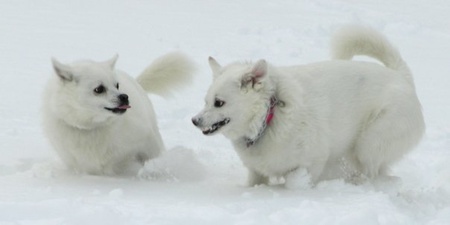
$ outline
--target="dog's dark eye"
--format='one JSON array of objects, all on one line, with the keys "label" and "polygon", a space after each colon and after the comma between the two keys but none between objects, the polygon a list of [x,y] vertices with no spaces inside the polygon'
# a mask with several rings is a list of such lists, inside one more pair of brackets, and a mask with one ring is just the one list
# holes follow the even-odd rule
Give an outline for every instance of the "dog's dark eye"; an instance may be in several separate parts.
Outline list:
[{"label": "dog's dark eye", "polygon": [[117,83],[116,86],[117,89],[119,89],[119,83]]},{"label": "dog's dark eye", "polygon": [[214,103],[214,107],[218,108],[222,107],[225,103],[224,101],[217,99],[216,99]]},{"label": "dog's dark eye", "polygon": [[104,92],[105,92],[105,87],[102,85],[99,86],[94,89],[94,91],[96,94],[100,94]]}]

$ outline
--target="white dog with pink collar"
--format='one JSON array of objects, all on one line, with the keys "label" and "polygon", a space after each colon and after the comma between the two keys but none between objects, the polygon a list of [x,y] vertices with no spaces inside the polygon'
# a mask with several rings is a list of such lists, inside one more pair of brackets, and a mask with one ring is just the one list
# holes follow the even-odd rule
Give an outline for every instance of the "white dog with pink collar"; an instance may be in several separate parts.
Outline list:
[{"label": "white dog with pink collar", "polygon": [[[255,63],[233,63],[223,67],[214,59],[210,57],[209,61],[214,77],[205,99],[206,103],[205,108],[191,120],[206,135],[221,133],[231,140],[234,147],[249,172],[249,185],[268,184],[271,177],[284,177],[287,185],[293,175],[308,173],[313,184],[321,180],[340,177],[352,182],[357,182],[362,178],[374,178],[387,175],[389,167],[409,151],[420,141],[425,127],[420,103],[417,97],[411,73],[408,67],[396,49],[379,33],[369,28],[354,26],[349,26],[339,31],[332,39],[332,49],[334,60],[319,62],[305,65],[285,67],[274,67],[262,59]],[[351,61],[353,55],[363,55],[370,56],[382,62],[384,66],[376,63]]]}]

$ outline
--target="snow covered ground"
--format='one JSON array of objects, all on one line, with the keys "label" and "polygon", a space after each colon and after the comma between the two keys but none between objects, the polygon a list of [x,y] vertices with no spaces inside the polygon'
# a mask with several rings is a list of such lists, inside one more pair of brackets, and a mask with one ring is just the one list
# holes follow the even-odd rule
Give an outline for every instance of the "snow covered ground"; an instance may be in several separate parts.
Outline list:
[{"label": "snow covered ground", "polygon": [[[7,0],[0,2],[0,92],[2,99],[0,106],[0,224],[271,224],[450,224],[450,2],[446,0],[395,0],[382,2],[377,0],[292,0],[274,1],[242,0],[139,1],[100,0],[96,1]],[[245,186],[246,171],[228,141],[221,136],[206,137],[190,124],[190,118],[202,108],[204,94],[211,81],[207,58],[210,54],[224,64],[235,60],[255,60],[264,58],[276,65],[298,64],[328,59],[328,40],[333,31],[345,23],[360,23],[370,25],[386,34],[398,48],[414,73],[418,94],[422,102],[427,124],[427,132],[421,144],[393,169],[393,174],[401,178],[398,182],[374,186],[369,184],[355,186],[336,180],[323,182],[313,189],[289,190],[281,186],[262,186],[250,188]],[[120,177],[100,177],[74,174],[64,168],[43,135],[40,124],[41,93],[45,82],[52,72],[50,60],[53,56],[64,62],[85,58],[104,60],[119,52],[118,68],[136,76],[156,57],[173,50],[182,50],[196,61],[199,69],[193,85],[172,99],[150,96],[154,102],[162,135],[168,150],[167,155],[147,166],[147,170],[157,169],[163,172],[160,176]]]}]

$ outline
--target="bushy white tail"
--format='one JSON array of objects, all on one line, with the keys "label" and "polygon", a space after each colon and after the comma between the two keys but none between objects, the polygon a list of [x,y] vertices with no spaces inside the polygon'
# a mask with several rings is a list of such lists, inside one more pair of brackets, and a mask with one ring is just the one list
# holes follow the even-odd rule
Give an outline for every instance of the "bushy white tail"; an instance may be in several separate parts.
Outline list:
[{"label": "bushy white tail", "polygon": [[192,75],[195,70],[195,66],[193,62],[186,56],[178,52],[173,52],[162,56],[153,61],[136,79],[139,84],[143,87],[143,89],[151,93],[157,94],[163,96],[170,96],[174,90],[182,86],[184,86],[192,80]]},{"label": "bushy white tail", "polygon": [[411,78],[411,74],[407,65],[403,60],[399,52],[389,42],[384,36],[375,30],[367,27],[355,25],[350,25],[342,28],[336,32],[332,39],[331,44],[332,58],[337,59],[349,60],[356,55],[364,55],[372,57],[382,62],[387,67],[391,69],[396,70],[408,77]]}]

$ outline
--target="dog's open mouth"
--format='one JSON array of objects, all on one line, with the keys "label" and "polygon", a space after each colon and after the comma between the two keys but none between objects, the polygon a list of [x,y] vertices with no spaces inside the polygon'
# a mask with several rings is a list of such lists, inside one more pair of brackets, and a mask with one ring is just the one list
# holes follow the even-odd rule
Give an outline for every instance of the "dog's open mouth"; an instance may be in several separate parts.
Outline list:
[{"label": "dog's open mouth", "polygon": [[105,107],[105,109],[117,114],[120,114],[125,113],[128,108],[131,108],[131,106],[127,104],[123,104],[115,108],[111,108]]},{"label": "dog's open mouth", "polygon": [[203,134],[206,135],[211,134],[215,132],[230,122],[230,119],[228,118],[226,118],[223,120],[213,124],[212,126],[208,127],[202,129]]}]

